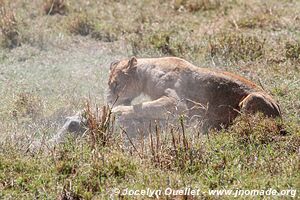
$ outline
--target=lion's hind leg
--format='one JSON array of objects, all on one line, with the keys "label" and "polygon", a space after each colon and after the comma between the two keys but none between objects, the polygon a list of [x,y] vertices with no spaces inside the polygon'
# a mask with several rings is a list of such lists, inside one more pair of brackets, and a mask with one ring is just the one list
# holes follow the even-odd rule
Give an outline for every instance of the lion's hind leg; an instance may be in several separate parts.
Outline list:
[{"label": "lion's hind leg", "polygon": [[270,117],[281,117],[281,112],[278,104],[268,95],[261,92],[254,92],[245,97],[239,104],[239,108],[240,107],[242,112],[250,113],[253,114],[257,112],[260,112],[264,114],[265,116]]}]

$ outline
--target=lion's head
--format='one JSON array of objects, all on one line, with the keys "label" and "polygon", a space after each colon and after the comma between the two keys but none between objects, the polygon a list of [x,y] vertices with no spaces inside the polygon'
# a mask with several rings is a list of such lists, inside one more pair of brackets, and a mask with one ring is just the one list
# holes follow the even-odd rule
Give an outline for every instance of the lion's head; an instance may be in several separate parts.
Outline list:
[{"label": "lion's head", "polygon": [[110,68],[110,72],[108,84],[109,88],[107,99],[109,104],[120,105],[130,105],[132,100],[136,97],[141,93],[141,89],[138,78],[136,72],[137,64],[137,60],[134,56],[132,58],[120,61],[116,61],[112,63],[111,64]]}]

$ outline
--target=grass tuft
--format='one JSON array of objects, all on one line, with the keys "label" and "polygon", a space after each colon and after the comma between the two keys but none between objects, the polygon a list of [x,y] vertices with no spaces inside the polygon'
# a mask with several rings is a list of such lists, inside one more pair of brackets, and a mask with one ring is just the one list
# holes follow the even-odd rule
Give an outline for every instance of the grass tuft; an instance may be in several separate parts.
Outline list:
[{"label": "grass tuft", "polygon": [[299,60],[300,56],[300,42],[298,41],[294,42],[286,42],[285,47],[285,54],[286,58],[291,60],[295,61]]},{"label": "grass tuft", "polygon": [[68,8],[66,3],[65,0],[45,0],[44,5],[44,13],[47,15],[53,15],[57,14],[62,15],[66,15],[68,11]]},{"label": "grass tuft", "polygon": [[6,2],[2,1],[0,3],[0,29],[2,37],[2,46],[6,48],[10,48],[11,49],[16,47],[21,46],[21,39],[18,24],[15,13],[10,9],[6,7],[5,3]]},{"label": "grass tuft", "polygon": [[69,26],[69,31],[73,34],[77,35],[86,36],[92,33],[95,29],[95,24],[92,18],[90,17],[86,14],[81,14],[77,15],[70,21]]}]

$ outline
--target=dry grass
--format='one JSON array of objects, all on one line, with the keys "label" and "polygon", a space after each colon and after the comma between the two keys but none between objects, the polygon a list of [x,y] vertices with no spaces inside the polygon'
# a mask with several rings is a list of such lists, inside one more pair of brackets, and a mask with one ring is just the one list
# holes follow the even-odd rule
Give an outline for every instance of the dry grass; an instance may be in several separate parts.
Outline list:
[{"label": "dry grass", "polygon": [[90,103],[88,102],[86,106],[84,115],[87,120],[87,126],[89,130],[88,132],[89,138],[91,145],[92,148],[95,149],[99,147],[105,147],[111,145],[113,136],[115,134],[114,129],[114,119],[112,116],[111,110],[108,106],[104,106],[100,109],[96,107],[96,112],[92,112],[92,109]]}]

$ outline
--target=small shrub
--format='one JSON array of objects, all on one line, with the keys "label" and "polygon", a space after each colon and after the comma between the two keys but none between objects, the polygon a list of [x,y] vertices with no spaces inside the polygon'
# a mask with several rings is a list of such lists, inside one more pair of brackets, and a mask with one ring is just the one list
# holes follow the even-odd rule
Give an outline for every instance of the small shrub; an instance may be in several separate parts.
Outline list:
[{"label": "small shrub", "polygon": [[218,9],[221,5],[221,1],[219,0],[175,0],[174,3],[174,8],[177,10],[183,7],[185,9],[190,12],[196,12],[200,10],[205,11],[209,10],[213,10]]},{"label": "small shrub", "polygon": [[67,12],[68,11],[67,6],[65,2],[65,0],[46,0],[44,4],[44,11],[46,15],[54,15],[56,14],[65,15]]},{"label": "small shrub", "polygon": [[299,41],[297,42],[287,42],[285,45],[285,55],[287,59],[296,60],[298,60],[300,57],[300,43]]},{"label": "small shrub", "polygon": [[69,31],[73,34],[77,35],[86,36],[92,33],[95,29],[95,25],[93,20],[85,14],[80,14],[72,19],[69,26]]},{"label": "small shrub", "polygon": [[21,45],[21,39],[19,31],[18,23],[14,12],[6,8],[3,2],[1,3],[0,1],[0,18],[1,16],[0,23],[0,29],[2,37],[2,46],[6,48],[13,48],[17,47]]},{"label": "small shrub", "polygon": [[210,57],[215,58],[219,58],[233,62],[241,61],[254,61],[264,56],[265,41],[255,36],[250,36],[242,34],[232,33],[225,33],[215,36],[212,40],[211,38],[208,50]]}]

